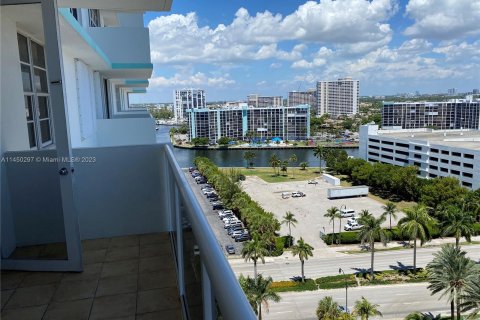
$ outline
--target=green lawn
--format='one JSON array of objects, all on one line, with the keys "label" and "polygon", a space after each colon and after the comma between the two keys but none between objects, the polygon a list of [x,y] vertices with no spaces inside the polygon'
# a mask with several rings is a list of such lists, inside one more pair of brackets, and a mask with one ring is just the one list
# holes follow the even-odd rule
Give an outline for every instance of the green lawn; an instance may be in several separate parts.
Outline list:
[{"label": "green lawn", "polygon": [[[300,167],[293,168],[289,167],[286,175],[283,171],[280,171],[280,175],[274,175],[273,168],[260,167],[248,168],[250,169],[242,168],[235,168],[241,171],[245,176],[257,176],[265,181],[269,183],[283,182],[298,181],[305,181],[321,177],[317,168],[305,168],[307,169],[302,171]],[[227,170],[226,167],[222,169]]]}]

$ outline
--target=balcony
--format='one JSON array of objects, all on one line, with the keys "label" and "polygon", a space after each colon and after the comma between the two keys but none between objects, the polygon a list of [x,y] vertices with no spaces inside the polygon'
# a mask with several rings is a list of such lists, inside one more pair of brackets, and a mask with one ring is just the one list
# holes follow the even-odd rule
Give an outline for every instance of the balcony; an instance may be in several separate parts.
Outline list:
[{"label": "balcony", "polygon": [[[2,318],[26,318],[30,313],[49,312],[60,319],[70,314],[83,312],[91,319],[109,317],[147,317],[149,313],[168,312],[168,319],[180,318],[180,312],[184,319],[216,319],[217,308],[225,319],[256,319],[254,314],[196,199],[175,159],[170,144],[143,145],[73,149],[74,159],[85,159],[90,161],[75,161],[74,199],[78,218],[79,236],[83,247],[78,253],[83,263],[83,271],[78,273],[51,272],[47,273],[12,271],[2,272]],[[64,250],[59,250],[60,256],[55,257],[55,250],[50,250],[50,255],[41,255],[48,247],[63,248],[57,242],[63,242],[69,248],[69,239],[63,228],[69,226],[62,213],[58,164],[41,161],[33,163],[10,162],[6,164],[2,181],[2,216],[13,218],[2,221],[2,269],[23,270],[22,263],[28,270],[63,271],[48,269],[49,261],[65,258]],[[4,157],[33,157],[37,159],[55,158],[55,150],[5,152]],[[68,252],[68,259],[77,252]]]},{"label": "balcony", "polygon": [[83,241],[83,253],[84,271],[80,273],[53,272],[53,273],[11,271],[2,271],[2,319],[42,319],[43,315],[47,319],[70,319],[73,313],[80,319],[118,318],[129,317],[140,319],[150,318],[181,319],[182,314],[176,279],[176,273],[169,233],[157,233],[120,237],[106,238]]}]

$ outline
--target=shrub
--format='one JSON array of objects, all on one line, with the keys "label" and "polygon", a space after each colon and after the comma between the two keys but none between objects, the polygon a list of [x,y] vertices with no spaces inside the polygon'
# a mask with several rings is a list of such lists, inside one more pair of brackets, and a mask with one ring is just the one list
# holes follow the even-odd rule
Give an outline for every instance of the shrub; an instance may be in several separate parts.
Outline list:
[{"label": "shrub", "polygon": [[[356,231],[348,231],[344,232],[341,232],[340,235],[341,244],[356,244],[360,243],[360,242],[357,235],[359,233]],[[323,240],[329,245],[331,244],[332,238],[332,234],[327,234],[323,236]],[[338,239],[338,234],[339,233],[335,234],[335,239]]]},{"label": "shrub", "polygon": [[272,283],[271,288],[274,292],[278,292],[299,291],[314,291],[318,289],[318,287],[316,283],[313,279],[306,279],[304,284],[300,280],[298,281],[277,281]]}]

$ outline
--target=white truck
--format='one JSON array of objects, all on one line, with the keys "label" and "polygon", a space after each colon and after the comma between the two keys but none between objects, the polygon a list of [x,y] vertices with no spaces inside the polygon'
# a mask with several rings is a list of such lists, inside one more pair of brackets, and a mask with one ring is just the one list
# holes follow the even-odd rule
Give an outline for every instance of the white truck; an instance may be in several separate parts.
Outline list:
[{"label": "white truck", "polygon": [[369,191],[369,187],[367,186],[356,186],[354,187],[347,187],[333,188],[329,188],[327,191],[327,197],[330,199],[342,198],[355,197],[367,196]]}]

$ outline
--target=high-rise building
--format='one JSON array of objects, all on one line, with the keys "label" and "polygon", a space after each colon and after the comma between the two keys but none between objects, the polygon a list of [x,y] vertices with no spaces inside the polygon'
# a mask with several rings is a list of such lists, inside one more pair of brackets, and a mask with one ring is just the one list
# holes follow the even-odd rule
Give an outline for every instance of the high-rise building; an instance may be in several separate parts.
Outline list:
[{"label": "high-rise building", "polygon": [[290,107],[298,105],[307,104],[311,106],[311,108],[312,112],[316,113],[317,111],[317,106],[316,89],[310,89],[306,91],[292,91],[288,93],[288,98],[287,105]]},{"label": "high-rise building", "polygon": [[332,117],[337,117],[343,115],[352,115],[358,113],[359,99],[359,80],[354,80],[350,77],[345,78],[332,81],[321,81],[317,82],[317,115],[320,116],[324,114],[328,114]]},{"label": "high-rise building", "polygon": [[480,130],[440,130],[424,129],[386,130],[378,130],[378,125],[362,125],[359,131],[359,157],[370,162],[378,162],[401,166],[417,166],[420,177],[431,178],[451,176],[456,178],[460,181],[461,185],[474,190],[480,188],[480,147],[478,143],[480,139]]},{"label": "high-rise building", "polygon": [[383,102],[382,113],[382,128],[414,129],[419,128],[448,129],[480,129],[480,101],[464,100],[454,100],[447,102]]},{"label": "high-rise building", "polygon": [[175,121],[182,121],[186,120],[186,110],[189,109],[206,108],[205,94],[204,90],[198,89],[184,89],[180,90],[174,90],[174,117]]},{"label": "high-rise building", "polygon": [[473,89],[472,92],[474,94],[479,94],[480,92],[480,90],[478,89]]},{"label": "high-rise building", "polygon": [[246,138],[256,138],[262,140],[278,137],[284,140],[305,140],[309,138],[310,118],[310,105],[300,105],[293,107],[280,107],[258,108],[248,107],[245,103],[239,107],[227,107],[215,109],[191,109],[187,110],[188,117],[187,118],[189,130],[188,136],[189,140],[199,137],[204,137],[208,138],[210,142],[215,142],[222,137],[228,137],[237,140],[242,140]]},{"label": "high-rise building", "polygon": [[457,93],[457,89],[455,88],[451,88],[447,90],[448,95],[456,95]]},{"label": "high-rise building", "polygon": [[249,94],[247,98],[247,102],[248,106],[251,106],[257,108],[263,108],[274,107],[283,106],[283,100],[282,96],[261,96],[257,94]]}]

